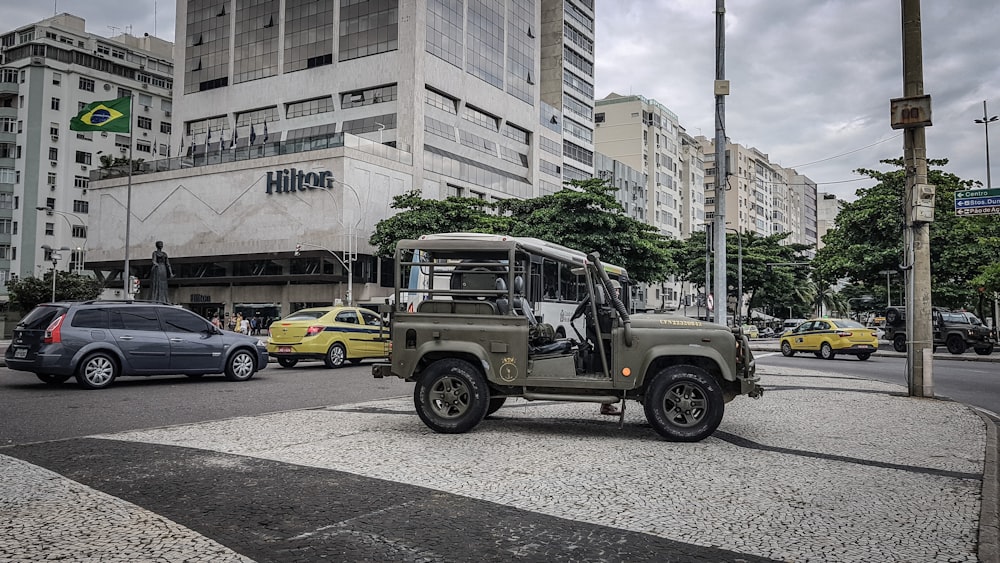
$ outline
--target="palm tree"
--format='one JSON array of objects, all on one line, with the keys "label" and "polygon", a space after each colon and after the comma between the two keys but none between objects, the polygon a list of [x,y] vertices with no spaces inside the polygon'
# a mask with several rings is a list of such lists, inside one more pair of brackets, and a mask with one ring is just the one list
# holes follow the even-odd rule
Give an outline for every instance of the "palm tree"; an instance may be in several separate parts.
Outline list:
[{"label": "palm tree", "polygon": [[809,280],[804,284],[794,289],[795,297],[801,302],[808,305],[813,308],[816,316],[822,316],[827,312],[842,315],[849,311],[849,303],[838,291],[831,286],[825,286],[822,290],[814,280]]}]

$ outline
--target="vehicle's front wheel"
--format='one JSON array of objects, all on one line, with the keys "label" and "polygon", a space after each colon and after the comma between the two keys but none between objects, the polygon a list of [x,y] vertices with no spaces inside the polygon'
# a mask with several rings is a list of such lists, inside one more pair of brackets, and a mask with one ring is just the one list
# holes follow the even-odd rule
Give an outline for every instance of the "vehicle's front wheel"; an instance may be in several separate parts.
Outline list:
[{"label": "vehicle's front wheel", "polygon": [[988,347],[976,348],[975,349],[976,354],[985,356],[993,353],[994,347],[991,343]]},{"label": "vehicle's front wheel", "polygon": [[480,371],[470,363],[460,359],[449,358],[436,361],[429,366],[420,377],[414,389],[414,404],[419,417],[429,428],[440,433],[464,433],[475,427],[486,415],[491,403],[486,380]]},{"label": "vehicle's front wheel", "polygon": [[39,380],[49,385],[59,385],[63,383],[69,379],[70,375],[63,375],[45,374],[39,373],[35,375]]},{"label": "vehicle's front wheel", "polygon": [[253,355],[248,351],[244,349],[234,352],[227,361],[225,373],[226,379],[233,381],[245,381],[251,379],[256,371],[255,360]]},{"label": "vehicle's front wheel", "polygon": [[907,343],[905,335],[899,334],[894,337],[893,342],[893,348],[896,352],[903,353],[907,351],[906,345]]},{"label": "vehicle's front wheel", "polygon": [[643,401],[646,418],[657,433],[671,441],[692,442],[699,441],[712,434],[720,424],[724,413],[724,395],[720,385],[707,371],[695,366],[682,365],[666,368],[658,373],[648,387]]},{"label": "vehicle's front wheel", "polygon": [[960,336],[956,335],[952,335],[947,339],[946,344],[948,351],[953,354],[957,355],[962,354],[966,351],[967,347],[965,342]]},{"label": "vehicle's front wheel", "polygon": [[859,353],[861,354],[857,354],[857,358],[862,361],[866,361],[867,360],[871,357],[871,353]]},{"label": "vehicle's front wheel", "polygon": [[84,359],[80,364],[77,370],[76,379],[80,386],[86,389],[103,389],[109,386],[119,374],[119,369],[116,359],[106,352],[95,352]]},{"label": "vehicle's front wheel", "polygon": [[820,351],[820,358],[828,360],[833,360],[836,355],[833,350],[829,343],[825,342],[821,344]]},{"label": "vehicle's front wheel", "polygon": [[279,357],[278,356],[277,361],[280,366],[284,368],[292,368],[298,363],[298,359],[295,358]]},{"label": "vehicle's front wheel", "polygon": [[344,364],[346,360],[346,351],[343,345],[335,342],[328,350],[324,359],[324,362],[327,368],[341,368]]},{"label": "vehicle's front wheel", "polygon": [[782,341],[780,346],[782,355],[788,357],[794,356],[795,352],[788,341]]}]

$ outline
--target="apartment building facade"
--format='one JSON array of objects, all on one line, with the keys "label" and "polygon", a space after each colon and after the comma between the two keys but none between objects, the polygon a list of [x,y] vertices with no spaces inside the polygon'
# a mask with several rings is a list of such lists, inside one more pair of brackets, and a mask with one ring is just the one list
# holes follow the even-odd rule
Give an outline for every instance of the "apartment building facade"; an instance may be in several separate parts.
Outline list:
[{"label": "apartment building facade", "polygon": [[[13,275],[42,277],[47,270],[82,271],[87,255],[91,222],[88,192],[91,171],[100,166],[102,159],[122,157],[131,148],[136,158],[151,159],[168,152],[171,130],[173,67],[171,44],[151,36],[135,37],[125,34],[111,39],[87,32],[84,19],[65,13],[0,34],[0,232],[0,295],[6,296],[6,283]],[[69,131],[69,121],[87,103],[134,95],[134,135]]]}]

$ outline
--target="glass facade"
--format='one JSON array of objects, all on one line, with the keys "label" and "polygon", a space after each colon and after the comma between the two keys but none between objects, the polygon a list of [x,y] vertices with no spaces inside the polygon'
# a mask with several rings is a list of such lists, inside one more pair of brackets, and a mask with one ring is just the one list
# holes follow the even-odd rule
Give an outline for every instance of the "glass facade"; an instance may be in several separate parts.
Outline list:
[{"label": "glass facade", "polygon": [[390,130],[396,128],[397,115],[393,113],[361,119],[345,121],[343,125],[343,132],[357,135],[365,133],[376,132],[381,129]]},{"label": "glass facade", "polygon": [[286,0],[285,12],[284,59],[284,72],[291,72],[332,63],[334,14],[335,4],[331,2],[318,2],[314,0]]},{"label": "glass facade", "polygon": [[340,11],[339,49],[338,60],[344,61],[398,49],[398,0],[342,0]]},{"label": "glass facade", "polygon": [[521,100],[533,105],[535,77],[534,72],[535,47],[536,37],[533,28],[535,5],[535,0],[509,0],[508,15],[507,54],[507,82],[506,89],[508,93]]},{"label": "glass facade", "polygon": [[465,9],[464,0],[427,0],[427,42],[426,51],[431,54],[461,69],[463,58],[463,41],[462,36],[464,24],[464,13]]},{"label": "glass facade", "polygon": [[191,93],[220,87],[228,85],[230,29],[229,22],[230,0],[188,0],[185,52],[185,93]]},{"label": "glass facade", "polygon": [[341,93],[341,109],[345,109],[387,102],[396,100],[398,95],[398,88],[396,84],[392,84],[366,89]]},{"label": "glass facade", "polygon": [[502,11],[502,5],[498,6],[495,2],[484,0],[470,0],[468,9],[467,48],[466,69],[468,73],[481,79],[496,88],[503,89],[504,65],[504,15]]},{"label": "glass facade", "polygon": [[334,111],[334,104],[332,96],[326,96],[309,100],[294,102],[286,104],[286,118],[290,118],[299,117]]},{"label": "glass facade", "polygon": [[277,0],[242,0],[237,3],[235,29],[234,66],[233,83],[239,83],[276,75],[278,67],[278,29],[279,17]]}]

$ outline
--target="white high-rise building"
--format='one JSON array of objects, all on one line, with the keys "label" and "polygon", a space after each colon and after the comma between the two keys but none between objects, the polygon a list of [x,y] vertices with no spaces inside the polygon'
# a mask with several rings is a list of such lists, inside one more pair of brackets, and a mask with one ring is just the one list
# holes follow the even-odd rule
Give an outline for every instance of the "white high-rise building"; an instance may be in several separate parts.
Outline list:
[{"label": "white high-rise building", "polygon": [[[84,19],[65,13],[0,34],[0,217],[0,293],[6,294],[6,282],[11,275],[42,277],[54,265],[60,270],[82,271],[90,239],[92,199],[88,194],[90,173],[108,159],[124,157],[131,143],[135,158],[153,159],[167,154],[171,132],[171,99],[173,76],[172,44],[154,37],[121,35],[112,39],[86,32]],[[94,101],[135,95],[134,135],[70,131],[69,124],[83,106]]]}]

